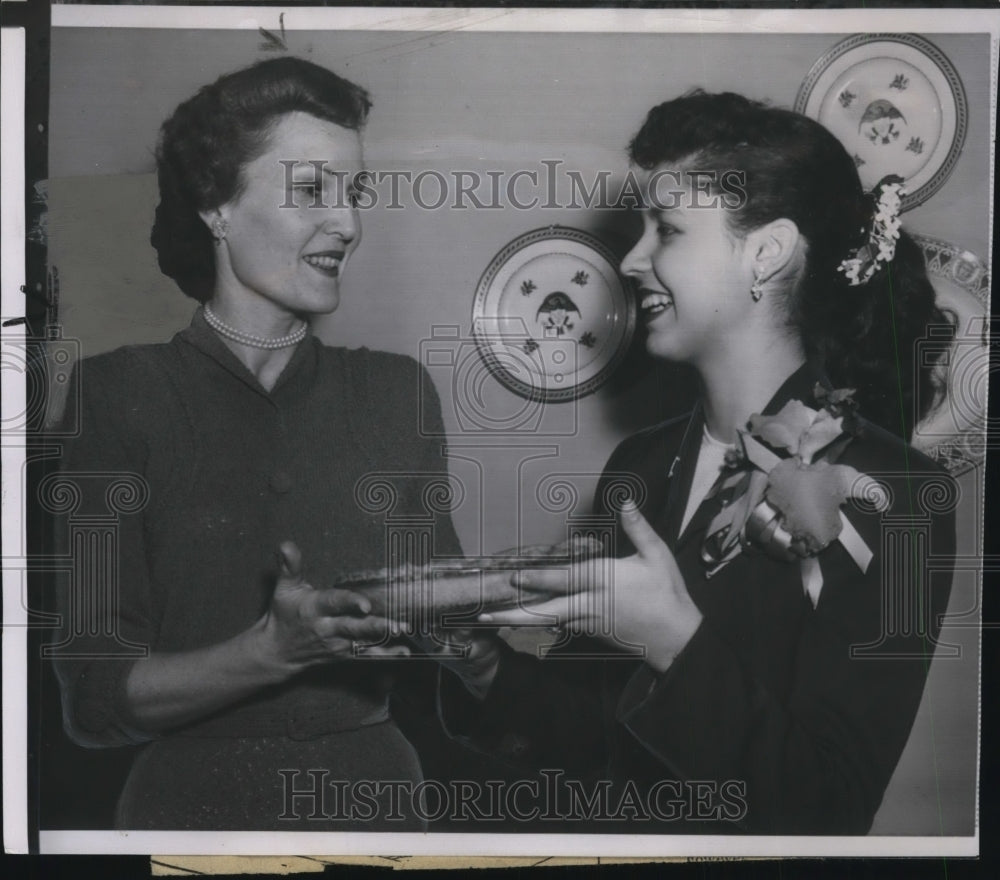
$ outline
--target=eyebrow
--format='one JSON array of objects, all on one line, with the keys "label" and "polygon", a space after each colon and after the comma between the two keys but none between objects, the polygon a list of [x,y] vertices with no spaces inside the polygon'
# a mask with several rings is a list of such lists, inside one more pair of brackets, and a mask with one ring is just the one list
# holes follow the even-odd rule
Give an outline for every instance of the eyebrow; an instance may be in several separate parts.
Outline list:
[{"label": "eyebrow", "polygon": [[[325,162],[322,168],[322,173],[336,179],[341,179],[352,174],[352,172],[341,169],[332,170],[326,166],[330,164]],[[305,166],[315,170],[316,167],[311,160],[296,160],[292,168],[293,171],[297,171],[304,170]]]}]

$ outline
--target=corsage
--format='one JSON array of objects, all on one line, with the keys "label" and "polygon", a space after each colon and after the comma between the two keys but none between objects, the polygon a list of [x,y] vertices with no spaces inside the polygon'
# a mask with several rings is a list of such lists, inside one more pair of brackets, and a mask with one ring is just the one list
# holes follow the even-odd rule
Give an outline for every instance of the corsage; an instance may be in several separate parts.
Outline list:
[{"label": "corsage", "polygon": [[[711,494],[720,497],[723,506],[708,527],[701,555],[711,577],[742,551],[753,547],[783,561],[800,561],[804,589],[815,607],[823,582],[817,555],[834,541],[839,541],[862,572],[866,572],[874,555],[840,508],[850,497],[859,498],[881,511],[889,501],[879,482],[848,465],[835,463],[860,430],[852,389],[827,390],[818,384],[813,392],[822,409],[812,409],[797,399],[789,401],[773,416],[752,415],[745,430],[739,432],[737,444],[728,451],[724,471]],[[775,450],[786,450],[790,455],[782,458]]]}]

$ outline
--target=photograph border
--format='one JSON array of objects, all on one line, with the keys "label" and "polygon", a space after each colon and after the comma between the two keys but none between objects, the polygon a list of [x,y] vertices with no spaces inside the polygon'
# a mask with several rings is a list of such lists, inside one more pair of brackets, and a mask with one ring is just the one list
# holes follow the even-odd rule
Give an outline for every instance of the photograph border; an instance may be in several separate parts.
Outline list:
[{"label": "photograph border", "polygon": [[[116,832],[32,831],[28,821],[30,800],[28,775],[29,727],[25,714],[28,691],[26,655],[30,619],[21,599],[20,579],[28,561],[23,498],[11,491],[26,463],[24,444],[3,443],[4,496],[4,691],[4,840],[9,852],[28,852],[36,835],[38,851],[53,854],[87,853],[260,855],[293,852],[302,854],[507,856],[515,848],[519,855],[636,857],[737,855],[742,857],[879,856],[976,856],[980,849],[980,826],[977,815],[976,834],[965,837],[839,837],[547,834],[417,834],[310,832]],[[612,28],[621,32],[729,33],[741,27],[795,33],[888,32],[904,16],[908,30],[926,34],[984,32],[991,34],[991,68],[996,71],[1000,44],[1000,10],[964,9],[944,20],[929,9],[864,9],[809,10],[767,9],[690,10],[612,9],[566,10],[320,7],[93,6],[53,5],[51,27],[103,27],[255,29],[274,26],[282,12],[286,30],[351,30],[601,32]],[[14,281],[25,276],[24,257],[26,222],[20,187],[10,181],[25,180],[24,131],[10,121],[24,118],[24,59],[29,48],[22,31],[3,28],[3,176],[3,318],[24,313],[23,294]],[[3,373],[4,420],[27,407],[24,383]],[[4,347],[11,344],[28,325],[4,326]],[[994,72],[991,101],[995,112],[998,86]],[[984,257],[992,267],[992,252]]]}]

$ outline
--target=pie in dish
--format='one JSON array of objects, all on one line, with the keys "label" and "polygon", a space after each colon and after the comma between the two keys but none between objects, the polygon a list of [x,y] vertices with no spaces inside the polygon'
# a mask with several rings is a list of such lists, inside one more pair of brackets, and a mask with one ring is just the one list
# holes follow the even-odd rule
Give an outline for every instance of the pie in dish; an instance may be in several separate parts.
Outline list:
[{"label": "pie in dish", "polygon": [[551,593],[517,585],[513,576],[516,571],[546,568],[564,568],[568,581],[570,564],[600,555],[602,550],[601,542],[591,539],[577,539],[563,544],[528,547],[520,551],[484,557],[468,557],[434,561],[423,565],[407,564],[393,567],[349,572],[336,577],[331,586],[360,593],[371,601],[373,614],[416,625],[418,629],[438,624],[443,614],[473,616],[484,611],[535,604],[550,597]]}]

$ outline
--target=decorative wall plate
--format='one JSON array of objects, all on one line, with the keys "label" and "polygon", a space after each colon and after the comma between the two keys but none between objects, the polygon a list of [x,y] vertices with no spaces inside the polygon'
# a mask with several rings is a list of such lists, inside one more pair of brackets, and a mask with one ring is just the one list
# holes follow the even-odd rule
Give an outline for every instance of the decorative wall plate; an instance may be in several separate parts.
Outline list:
[{"label": "decorative wall plate", "polygon": [[939,306],[954,325],[954,340],[950,341],[946,335],[935,343],[933,329],[926,343],[928,354],[939,354],[941,347],[948,347],[947,363],[941,367],[947,393],[932,412],[916,426],[912,440],[913,445],[937,460],[955,476],[983,462],[985,457],[989,368],[989,324],[988,320],[990,277],[989,268],[975,255],[943,240],[921,235],[913,235],[923,252]]},{"label": "decorative wall plate", "polygon": [[618,260],[610,249],[594,236],[578,229],[555,226],[529,232],[511,241],[495,256],[479,280],[473,307],[473,333],[479,352],[494,377],[510,390],[525,398],[557,403],[575,399],[599,389],[625,355],[635,329],[636,307],[634,297],[617,271]]},{"label": "decorative wall plate", "polygon": [[930,42],[913,34],[857,35],[841,41],[815,63],[799,89],[794,109],[821,122],[840,140],[853,157],[865,188],[870,190],[887,173],[903,176],[908,193],[901,204],[904,211],[924,202],[940,188],[953,169],[965,140],[968,110],[964,87],[954,67],[944,54]]}]

